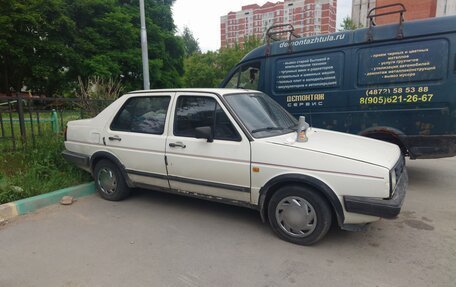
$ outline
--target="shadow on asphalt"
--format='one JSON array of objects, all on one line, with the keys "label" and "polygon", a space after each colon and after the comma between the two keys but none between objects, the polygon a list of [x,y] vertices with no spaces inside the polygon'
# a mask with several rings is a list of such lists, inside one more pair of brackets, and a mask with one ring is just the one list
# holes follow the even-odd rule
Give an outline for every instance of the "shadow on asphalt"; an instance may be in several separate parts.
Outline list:
[{"label": "shadow on asphalt", "polygon": [[153,205],[158,205],[162,206],[171,205],[176,209],[188,211],[190,212],[205,213],[209,216],[220,216],[233,218],[235,220],[242,220],[254,223],[258,222],[261,223],[261,219],[258,211],[252,209],[241,207],[200,199],[162,192],[139,189],[135,189],[133,192],[132,197],[137,200],[142,200],[153,203]]},{"label": "shadow on asphalt", "polygon": [[447,187],[452,186],[454,182],[454,171],[456,167],[455,162],[451,159],[442,159],[438,160],[426,159],[418,160],[414,161],[410,160],[407,161],[407,167],[409,178],[409,191],[414,190],[418,188],[422,191],[431,191],[434,193],[443,193],[450,192]]},{"label": "shadow on asphalt", "polygon": [[407,168],[409,179],[409,184],[418,185],[419,185],[430,182],[429,177],[429,171],[427,167],[423,166],[407,166]]},{"label": "shadow on asphalt", "polygon": [[[191,214],[197,216],[225,219],[231,221],[235,224],[239,223],[247,226],[250,230],[264,234],[266,236],[276,237],[278,239],[269,227],[268,222],[263,223],[257,210],[215,202],[179,195],[156,191],[152,191],[141,189],[135,189],[132,195],[127,201],[140,202],[143,208],[151,210],[158,208],[165,212],[176,212],[176,209],[184,214]],[[374,222],[367,226],[366,230],[358,232],[353,232],[341,230],[338,226],[335,217],[332,226],[326,236],[318,245],[327,246],[337,246],[352,245],[356,242],[367,244],[366,239],[382,233],[381,228],[394,229],[394,220],[383,221],[383,223]],[[409,177],[409,183],[410,187],[422,186],[433,186],[435,178],[429,171],[428,162],[412,162],[408,161],[407,165]],[[449,172],[443,167],[436,167],[440,170],[440,174]]]},{"label": "shadow on asphalt", "polygon": [[[267,236],[275,237],[279,240],[269,227],[269,222],[263,223],[257,210],[210,201],[157,191],[152,191],[141,189],[135,189],[129,200],[140,201],[152,208],[159,205],[162,209],[169,205],[170,210],[178,210],[194,214],[198,214],[207,217],[214,217],[227,219],[249,225],[249,229],[263,233]],[[354,239],[362,237],[364,232],[352,232],[341,230],[338,226],[334,218],[333,224],[328,233],[320,244],[339,244],[345,241],[349,242]]]}]

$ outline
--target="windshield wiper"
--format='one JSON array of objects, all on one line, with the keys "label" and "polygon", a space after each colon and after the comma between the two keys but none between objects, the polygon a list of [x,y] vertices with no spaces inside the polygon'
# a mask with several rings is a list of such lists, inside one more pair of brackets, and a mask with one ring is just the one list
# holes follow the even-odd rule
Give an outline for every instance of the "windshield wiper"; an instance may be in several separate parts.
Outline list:
[{"label": "windshield wiper", "polygon": [[266,128],[261,128],[250,131],[253,133],[264,131],[277,130],[282,130],[285,128],[281,127],[264,127]]}]

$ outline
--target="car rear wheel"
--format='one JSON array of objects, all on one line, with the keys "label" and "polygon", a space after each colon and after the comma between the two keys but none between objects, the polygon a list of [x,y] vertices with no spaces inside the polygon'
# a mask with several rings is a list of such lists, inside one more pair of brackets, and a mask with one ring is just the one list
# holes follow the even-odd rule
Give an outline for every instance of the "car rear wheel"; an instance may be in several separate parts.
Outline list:
[{"label": "car rear wheel", "polygon": [[103,159],[98,162],[95,167],[94,172],[94,177],[97,190],[101,197],[108,200],[114,201],[118,201],[126,198],[131,192],[118,168],[115,164],[108,160]]},{"label": "car rear wheel", "polygon": [[272,229],[280,238],[293,243],[303,245],[312,245],[324,237],[330,228],[332,220],[331,208],[325,199],[316,191],[301,186],[293,185],[281,188],[275,192],[269,202],[268,209],[268,217]]}]

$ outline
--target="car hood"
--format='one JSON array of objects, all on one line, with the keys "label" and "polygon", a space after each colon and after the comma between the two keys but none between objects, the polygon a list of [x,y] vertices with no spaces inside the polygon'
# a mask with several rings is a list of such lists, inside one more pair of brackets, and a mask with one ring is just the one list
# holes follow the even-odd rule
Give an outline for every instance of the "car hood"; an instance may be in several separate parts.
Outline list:
[{"label": "car hood", "polygon": [[363,162],[391,169],[396,163],[400,156],[401,152],[398,146],[390,143],[365,137],[338,132],[315,128],[309,128],[306,133],[308,140],[307,142],[297,142],[295,132],[279,136],[260,139],[271,144],[292,148],[307,150]]}]

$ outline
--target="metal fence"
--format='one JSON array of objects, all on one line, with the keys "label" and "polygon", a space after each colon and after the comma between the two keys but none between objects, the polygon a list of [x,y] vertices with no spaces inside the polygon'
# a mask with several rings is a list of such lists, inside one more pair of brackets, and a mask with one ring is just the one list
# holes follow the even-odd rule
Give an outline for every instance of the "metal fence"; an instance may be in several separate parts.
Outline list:
[{"label": "metal fence", "polygon": [[91,117],[102,110],[112,102],[112,100],[82,100],[78,98],[34,98],[18,95],[13,97],[0,97],[0,151],[4,152],[17,150],[19,148],[35,145],[38,137],[47,135],[50,133],[62,133],[68,121],[73,120]]}]

